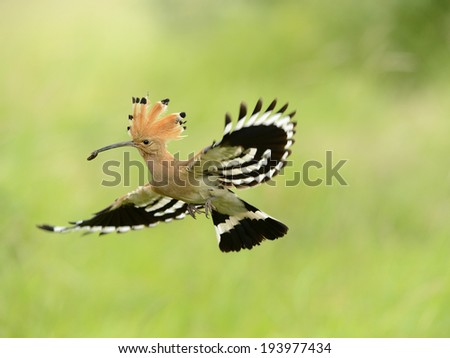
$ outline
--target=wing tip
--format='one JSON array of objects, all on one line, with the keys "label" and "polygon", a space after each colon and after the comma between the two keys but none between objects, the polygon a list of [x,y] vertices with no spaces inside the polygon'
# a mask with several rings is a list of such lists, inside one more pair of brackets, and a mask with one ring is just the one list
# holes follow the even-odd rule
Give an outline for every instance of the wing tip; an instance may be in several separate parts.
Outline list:
[{"label": "wing tip", "polygon": [[233,122],[232,121],[230,113],[227,112],[225,115],[225,128],[229,123]]},{"label": "wing tip", "polygon": [[276,106],[277,102],[277,98],[273,98],[275,99],[273,100],[272,101],[269,105],[265,112],[269,112],[273,111],[273,110]]},{"label": "wing tip", "polygon": [[258,100],[252,113],[252,116],[260,112],[262,107],[263,101],[261,97]]},{"label": "wing tip", "polygon": [[243,100],[240,105],[239,111],[239,115],[238,120],[240,120],[246,116],[247,112],[247,106],[245,102]]},{"label": "wing tip", "polygon": [[37,225],[36,226],[36,227],[45,231],[54,232],[55,227],[47,224],[39,224]]}]

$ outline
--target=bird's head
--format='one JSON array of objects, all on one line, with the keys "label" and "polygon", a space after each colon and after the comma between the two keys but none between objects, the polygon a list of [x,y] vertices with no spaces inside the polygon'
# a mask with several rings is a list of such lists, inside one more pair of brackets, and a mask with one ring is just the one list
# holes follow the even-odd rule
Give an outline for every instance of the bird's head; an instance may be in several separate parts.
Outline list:
[{"label": "bird's head", "polygon": [[184,117],[187,115],[183,112],[175,113],[162,117],[162,113],[166,110],[170,99],[164,99],[151,106],[147,97],[139,98],[132,97],[132,113],[129,117],[129,125],[127,128],[128,132],[132,139],[131,141],[121,142],[106,146],[92,152],[88,160],[94,159],[99,153],[110,149],[127,146],[131,146],[137,148],[143,157],[154,155],[165,148],[168,141],[182,138],[181,133],[186,129]]}]

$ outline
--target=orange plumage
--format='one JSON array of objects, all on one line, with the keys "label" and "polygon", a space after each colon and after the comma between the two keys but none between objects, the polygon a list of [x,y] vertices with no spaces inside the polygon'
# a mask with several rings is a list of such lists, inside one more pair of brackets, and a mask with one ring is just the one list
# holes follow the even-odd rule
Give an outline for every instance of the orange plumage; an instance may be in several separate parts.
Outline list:
[{"label": "orange plumage", "polygon": [[168,141],[182,138],[181,133],[185,130],[183,118],[185,117],[185,112],[174,113],[161,117],[161,116],[167,108],[168,99],[161,100],[150,106],[150,103],[146,97],[138,99],[133,98],[132,108],[133,114],[130,118],[132,123],[129,127],[129,134],[134,139],[138,139],[157,136],[159,140]]}]

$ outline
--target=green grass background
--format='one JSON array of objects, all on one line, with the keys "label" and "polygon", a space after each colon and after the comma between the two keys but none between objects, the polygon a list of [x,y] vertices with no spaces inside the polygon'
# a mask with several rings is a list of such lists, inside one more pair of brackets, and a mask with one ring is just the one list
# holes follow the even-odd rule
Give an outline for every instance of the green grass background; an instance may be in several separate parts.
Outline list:
[{"label": "green grass background", "polygon": [[[390,1],[200,1],[1,1],[0,5],[0,156],[0,337],[302,337],[321,336],[352,337],[448,337],[450,333],[450,207],[449,203],[450,103],[450,9],[447,1],[394,0]],[[241,99],[250,104],[262,97],[269,101],[275,96],[297,109],[298,129],[292,157],[293,163],[277,181],[277,187],[263,186],[239,193],[243,198],[290,225],[289,236],[275,242],[267,242],[251,251],[225,255],[218,250],[212,223],[202,216],[123,235],[53,235],[36,229],[36,223],[64,224],[69,220],[87,218],[139,184],[134,171],[131,186],[101,187],[102,169],[104,160],[123,160],[123,149],[101,154],[94,162],[86,162],[87,155],[96,147],[128,139],[125,129],[132,97],[148,94],[152,100],[171,97],[170,110],[188,112],[188,137],[171,145],[171,150],[188,154],[220,138],[226,110],[236,116]],[[348,159],[341,172],[349,185],[286,187],[284,183],[310,159],[324,162],[326,150],[332,150],[335,160]],[[325,176],[323,169],[310,172],[312,179]]]}]

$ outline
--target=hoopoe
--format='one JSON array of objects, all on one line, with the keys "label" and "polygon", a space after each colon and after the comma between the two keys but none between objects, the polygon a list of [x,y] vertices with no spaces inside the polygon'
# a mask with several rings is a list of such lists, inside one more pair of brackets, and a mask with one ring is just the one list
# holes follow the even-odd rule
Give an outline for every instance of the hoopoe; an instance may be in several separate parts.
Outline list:
[{"label": "hoopoe", "polygon": [[285,235],[288,230],[287,226],[239,198],[230,188],[246,188],[265,182],[277,175],[286,163],[294,140],[296,122],[292,121],[295,111],[285,115],[288,103],[275,111],[277,101],[273,100],[267,108],[263,110],[261,98],[256,104],[252,113],[248,115],[246,105],[241,102],[237,124],[233,127],[230,114],[226,113],[223,139],[213,143],[188,160],[178,160],[167,149],[167,143],[171,140],[182,138],[181,134],[186,128],[186,113],[182,112],[161,116],[168,106],[169,99],[164,99],[151,106],[147,97],[139,98],[132,97],[132,113],[129,117],[128,132],[133,140],[109,145],[94,151],[87,159],[92,160],[101,152],[114,148],[127,146],[136,147],[146,163],[151,174],[150,182],[117,199],[108,207],[98,212],[90,219],[72,222],[72,226],[62,226],[38,225],[42,229],[60,233],[81,230],[103,234],[115,232],[120,233],[154,226],[160,222],[169,222],[175,219],[182,219],[187,215],[194,217],[198,213],[211,214],[220,250],[225,252],[249,249],[261,243],[264,239],[274,240]]}]

